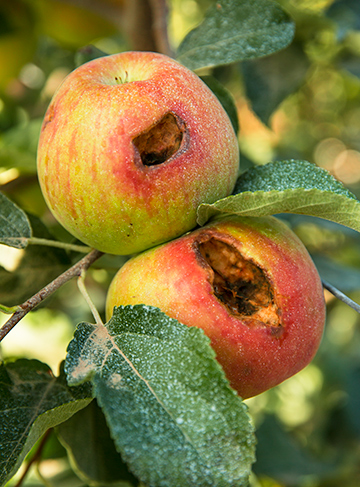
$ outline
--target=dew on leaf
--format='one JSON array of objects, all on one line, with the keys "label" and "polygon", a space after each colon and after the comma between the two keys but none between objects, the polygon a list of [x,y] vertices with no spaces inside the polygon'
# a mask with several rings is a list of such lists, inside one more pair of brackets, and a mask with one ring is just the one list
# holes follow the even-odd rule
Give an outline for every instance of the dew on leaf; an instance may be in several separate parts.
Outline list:
[{"label": "dew on leaf", "polygon": [[[95,354],[94,394],[103,410],[118,449],[135,474],[148,484],[164,485],[161,479],[172,478],[177,485],[216,485],[232,486],[237,484],[240,479],[246,479],[254,458],[254,443],[248,444],[244,438],[253,436],[253,429],[245,406],[229,386],[222,370],[216,360],[208,339],[201,330],[189,328],[168,317],[158,309],[148,306],[137,305],[116,308],[113,317],[106,326],[106,332],[112,344],[111,352],[101,353],[107,340],[82,340],[83,347],[70,347],[80,355],[73,363],[80,360],[82,356],[89,357],[96,347],[100,348]],[[244,460],[239,469],[239,458]]]}]

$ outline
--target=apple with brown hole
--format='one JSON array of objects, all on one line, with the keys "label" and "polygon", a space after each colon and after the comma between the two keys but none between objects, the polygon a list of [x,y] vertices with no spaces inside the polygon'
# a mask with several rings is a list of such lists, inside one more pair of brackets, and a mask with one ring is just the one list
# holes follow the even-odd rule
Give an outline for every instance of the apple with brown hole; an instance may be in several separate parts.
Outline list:
[{"label": "apple with brown hole", "polygon": [[138,252],[181,235],[196,226],[196,208],[202,203],[211,203],[232,193],[238,174],[239,154],[237,139],[228,116],[216,97],[194,73],[167,56],[148,52],[125,52],[99,58],[82,65],[69,74],[55,94],[45,115],[38,146],[38,176],[46,202],[57,220],[70,232],[85,243],[102,251],[117,254],[128,254]]},{"label": "apple with brown hole", "polygon": [[271,388],[298,372],[311,361],[320,344],[325,320],[325,308],[322,284],[315,266],[303,244],[286,224],[273,217],[256,218],[248,217],[226,216],[168,243],[142,253],[126,262],[113,279],[108,292],[106,307],[107,318],[111,317],[114,306],[142,304],[154,306],[186,325],[200,327],[210,339],[217,358],[232,386],[244,398],[251,397]]}]

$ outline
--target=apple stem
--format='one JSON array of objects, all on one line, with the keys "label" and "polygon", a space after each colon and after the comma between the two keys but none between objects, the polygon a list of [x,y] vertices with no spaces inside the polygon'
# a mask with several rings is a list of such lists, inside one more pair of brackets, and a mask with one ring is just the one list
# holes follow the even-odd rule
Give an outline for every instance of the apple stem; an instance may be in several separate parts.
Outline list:
[{"label": "apple stem", "polygon": [[79,277],[78,278],[78,282],[77,282],[79,290],[87,303],[90,309],[95,320],[95,323],[99,325],[103,325],[103,322],[98,311],[89,294],[86,288],[85,281],[85,277],[86,271],[83,269]]},{"label": "apple stem", "polygon": [[11,317],[0,329],[0,342],[25,315],[36,307],[63,285],[74,277],[79,276],[84,272],[98,259],[104,254],[97,250],[94,249],[70,268],[51,282],[26,301],[18,306],[17,307],[15,312]]},{"label": "apple stem", "polygon": [[343,293],[334,286],[328,282],[324,280],[322,280],[323,287],[336,297],[336,298],[340,300],[356,311],[356,312],[360,314],[360,305]]}]

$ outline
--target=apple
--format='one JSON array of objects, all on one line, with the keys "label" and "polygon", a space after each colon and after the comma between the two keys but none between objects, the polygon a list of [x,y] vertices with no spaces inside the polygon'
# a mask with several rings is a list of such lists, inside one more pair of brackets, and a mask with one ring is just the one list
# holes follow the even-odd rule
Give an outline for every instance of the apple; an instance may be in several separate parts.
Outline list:
[{"label": "apple", "polygon": [[197,75],[167,56],[149,52],[125,52],[95,59],[81,66],[68,75],[54,96],[45,115],[39,139],[37,161],[39,182],[47,204],[55,217],[70,233],[90,246],[104,252],[123,255],[139,252],[179,236],[196,226],[196,208],[202,203],[210,203],[231,194],[238,176],[239,154],[237,138],[229,118],[216,97]]},{"label": "apple", "polygon": [[249,217],[227,216],[216,220],[203,227],[170,242],[149,250],[128,260],[115,276],[109,287],[106,305],[107,319],[111,317],[114,306],[144,304],[158,307],[169,316],[188,326],[197,326],[204,330],[231,385],[244,399],[258,394],[275,386],[304,368],[313,358],[320,344],[325,320],[325,308],[323,288],[316,268],[304,245],[287,225],[274,217]]}]

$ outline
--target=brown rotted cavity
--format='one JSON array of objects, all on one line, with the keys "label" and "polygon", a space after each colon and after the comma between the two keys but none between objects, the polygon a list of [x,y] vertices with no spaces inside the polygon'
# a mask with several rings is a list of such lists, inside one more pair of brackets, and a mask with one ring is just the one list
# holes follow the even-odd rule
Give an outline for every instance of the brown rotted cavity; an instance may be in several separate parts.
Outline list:
[{"label": "brown rotted cavity", "polygon": [[249,325],[264,325],[272,327],[281,326],[278,307],[276,303],[272,285],[262,269],[244,258],[234,246],[215,237],[211,237],[207,240],[197,244],[201,255],[211,269],[210,278],[214,294],[219,301],[226,307],[231,314],[241,319]]},{"label": "brown rotted cavity", "polygon": [[139,154],[143,165],[148,166],[158,165],[163,163],[169,159],[173,154],[179,150],[185,133],[185,123],[173,114],[169,112],[155,125],[145,132],[133,139],[133,143]]}]

